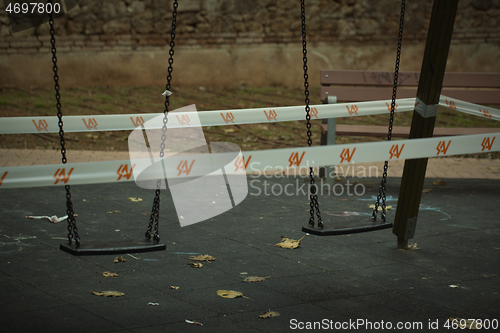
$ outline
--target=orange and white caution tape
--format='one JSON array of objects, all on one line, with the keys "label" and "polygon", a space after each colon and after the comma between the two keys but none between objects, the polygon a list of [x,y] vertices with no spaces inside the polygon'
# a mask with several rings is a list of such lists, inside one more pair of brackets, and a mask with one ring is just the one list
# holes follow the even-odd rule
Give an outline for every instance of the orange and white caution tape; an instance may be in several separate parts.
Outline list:
[{"label": "orange and white caution tape", "polygon": [[[241,152],[236,159],[232,153],[185,155],[180,154],[167,157],[154,163],[146,159],[144,163],[158,166],[165,170],[166,177],[170,180],[189,181],[190,178],[200,177],[219,170],[212,162],[215,160],[231,162],[222,167],[227,175],[238,174],[244,170],[248,173],[260,172],[274,170],[285,170],[289,168],[307,168],[317,166],[346,165],[346,164],[436,157],[485,152],[500,151],[500,132],[495,133],[458,136],[443,138],[431,138],[335,145],[292,148]],[[134,168],[137,166],[128,160],[114,161],[15,167],[0,167],[0,189],[47,186],[89,184],[134,181]],[[143,180],[154,179],[153,175],[145,175]]]},{"label": "orange and white caution tape", "polygon": [[[258,123],[269,123],[286,121],[305,120],[305,106],[290,106],[289,107],[261,108],[232,110],[202,111],[197,113],[202,126],[215,126]],[[149,113],[147,114],[83,115],[79,116],[63,116],[64,132],[82,132],[105,131],[132,130],[161,114],[159,113]],[[382,114],[390,112],[391,100],[385,101],[376,101],[347,104],[324,104],[311,106],[310,115],[312,119],[320,119]],[[58,117],[2,117],[0,123],[0,134],[52,133],[59,133]],[[194,127],[191,121],[192,112],[179,112],[171,111],[168,116],[168,128]],[[397,111],[400,112],[413,110],[416,98],[397,99]]]}]

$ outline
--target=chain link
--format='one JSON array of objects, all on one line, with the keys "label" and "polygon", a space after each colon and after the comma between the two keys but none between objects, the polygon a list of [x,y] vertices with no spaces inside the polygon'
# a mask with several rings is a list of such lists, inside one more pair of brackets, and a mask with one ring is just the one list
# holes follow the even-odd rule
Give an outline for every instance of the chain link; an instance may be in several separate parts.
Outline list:
[{"label": "chain link", "polygon": [[[401,9],[399,31],[397,50],[396,62],[395,67],[393,88],[391,106],[388,130],[388,141],[391,141],[392,137],[393,124],[394,120],[394,114],[396,107],[396,97],[399,74],[399,68],[400,62],[401,50],[403,31],[404,20],[405,6],[405,0],[402,0]],[[381,218],[382,222],[386,222],[386,189],[387,179],[388,165],[388,161],[384,161],[384,169],[380,187],[379,186],[379,191],[373,212],[372,213],[372,220],[376,222],[378,211],[379,205],[381,205]]]},{"label": "chain link", "polygon": [[[62,160],[63,165],[67,163],[62,116],[59,90],[60,90],[55,42],[55,34],[53,24],[53,17],[51,12],[49,16],[50,36],[53,67],[55,87],[55,93],[57,113]],[[70,186],[66,184],[65,188],[66,194],[66,199],[68,227],[68,241],[70,245],[74,239],[76,246],[79,246],[80,240],[78,233],[72,201],[71,199]]]},{"label": "chain link", "polygon": [[[309,86],[308,79],[307,52],[306,33],[305,10],[305,1],[301,0],[301,8],[302,30],[303,61],[304,80],[305,96],[305,106],[307,126],[307,140],[308,146],[312,146],[312,142],[311,135],[312,136],[310,119],[311,119],[310,113]],[[310,184],[309,188],[310,198],[310,213],[309,226],[314,228],[315,222],[315,211],[318,222],[318,228],[323,229],[323,224],[319,207],[317,192],[317,186],[315,183],[313,167],[309,167]]]},{"label": "chain link", "polygon": [[[160,241],[159,232],[159,220],[160,198],[160,191],[162,180],[158,178],[152,209],[150,220],[147,231],[145,235],[149,241],[151,238],[151,234],[153,231],[153,239],[156,243]],[[174,0],[173,5],[172,22],[170,46],[168,64],[169,64],[168,69],[166,89],[170,91],[171,87],[172,74],[173,70],[173,61],[175,41],[176,20],[177,16],[178,1]],[[168,119],[169,95],[166,93],[164,104],[164,114],[159,157],[164,158],[164,152]]]}]

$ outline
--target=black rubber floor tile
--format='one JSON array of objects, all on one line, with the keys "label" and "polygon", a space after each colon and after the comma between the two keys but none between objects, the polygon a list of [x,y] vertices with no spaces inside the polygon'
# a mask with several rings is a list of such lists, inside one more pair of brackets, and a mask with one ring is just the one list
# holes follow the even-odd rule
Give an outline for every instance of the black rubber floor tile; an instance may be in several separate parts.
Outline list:
[{"label": "black rubber floor tile", "polygon": [[213,317],[215,313],[194,303],[190,304],[175,298],[162,294],[156,294],[127,300],[126,296],[119,298],[114,298],[112,302],[82,305],[82,308],[112,323],[128,329],[159,325],[178,322],[187,319],[186,317],[197,318]]},{"label": "black rubber floor tile", "polygon": [[480,256],[490,257],[492,259],[499,258],[498,251],[498,240],[500,236],[500,233],[498,229],[467,230],[460,230],[462,231],[451,234],[443,234],[425,238],[425,242],[436,244],[464,253],[472,254]]},{"label": "black rubber floor tile", "polygon": [[[193,332],[200,332],[200,330],[208,332],[216,332],[220,333],[229,332],[234,332],[253,333],[262,332],[262,330],[257,330],[247,326],[239,322],[236,322],[226,317],[212,317],[208,318],[185,318],[188,320],[201,323],[203,326],[188,323],[183,320],[174,323],[161,325],[143,327],[131,330],[135,333],[153,333],[176,332],[184,332],[188,333]],[[189,314],[185,315],[189,317]]]},{"label": "black rubber floor tile", "polygon": [[25,282],[34,283],[45,281],[56,281],[63,279],[71,278],[75,276],[88,276],[96,270],[96,266],[92,264],[74,257],[64,252],[53,249],[46,249],[38,252],[34,251],[27,255],[13,255],[8,257],[8,263],[2,266],[2,271],[15,278]]},{"label": "black rubber floor tile", "polygon": [[409,243],[410,248],[406,249],[398,249],[395,241],[380,243],[361,244],[355,247],[358,250],[369,254],[373,254],[382,257],[398,262],[411,264],[415,261],[424,260],[431,260],[445,258],[451,258],[463,256],[463,252],[458,251],[450,248],[444,247],[438,244],[426,242],[426,238],[412,239]]},{"label": "black rubber floor tile", "polygon": [[218,262],[216,268],[243,279],[250,276],[256,276],[265,277],[270,276],[270,278],[294,276],[319,273],[323,272],[323,270],[313,267],[304,263],[299,263],[295,260],[283,258],[283,257],[273,254],[256,255],[234,258],[230,260]]},{"label": "black rubber floor tile", "polygon": [[[348,325],[344,324],[344,330],[342,327],[343,323],[349,321],[348,317],[337,312],[322,308],[313,304],[307,304],[302,304],[273,308],[269,309],[265,308],[258,311],[254,311],[240,314],[229,315],[228,318],[234,321],[254,328],[264,332],[278,332],[301,331],[312,331],[313,329],[338,332],[347,332]],[[270,310],[279,313],[279,316],[270,318],[261,318],[258,316]]]},{"label": "black rubber floor tile", "polygon": [[[167,269],[152,268],[144,270],[125,273],[126,278],[162,291],[170,295],[174,296],[179,293],[179,290],[188,291],[202,289],[210,287],[214,287],[241,282],[241,279],[238,277],[220,270],[216,268],[220,263],[216,262],[210,263],[203,262],[203,267],[199,268],[195,268],[188,265],[192,260],[186,260],[185,263],[168,267]],[[171,286],[176,286],[180,288],[176,290],[171,288]]]},{"label": "black rubber floor tile", "polygon": [[31,311],[9,314],[2,313],[0,316],[1,328],[2,332],[7,333],[34,332],[48,333],[77,332],[85,333],[92,332],[124,332],[122,326],[110,322],[102,318],[99,314],[95,315],[79,307],[67,305],[66,306],[51,308],[46,308],[35,311]]},{"label": "black rubber floor tile", "polygon": [[[259,282],[247,283],[241,282],[202,289],[194,290],[185,290],[179,289],[175,297],[191,304],[196,304],[203,307],[217,312],[219,316],[223,316],[236,313],[241,313],[293,304],[297,304],[299,300],[291,295],[274,291],[272,288],[268,288],[268,280]],[[242,297],[232,298],[224,298],[216,294],[217,290],[232,290],[243,293],[247,298]]]},{"label": "black rubber floor tile", "polygon": [[17,282],[18,283],[0,287],[0,295],[2,295],[0,302],[2,310],[2,314],[8,314],[57,307],[65,306],[67,303],[35,287],[25,283]]},{"label": "black rubber floor tile", "polygon": [[451,286],[447,284],[416,288],[397,291],[407,297],[417,299],[443,307],[452,310],[465,313],[473,309],[477,311],[483,309],[498,308],[500,305],[500,298],[497,290],[491,289],[483,286],[480,280],[475,281],[464,281]]},{"label": "black rubber floor tile", "polygon": [[[147,295],[159,295],[160,291],[138,282],[127,278],[119,274],[117,278],[109,277],[104,277],[101,272],[95,272],[90,276],[83,278],[66,279],[58,281],[40,282],[36,284],[37,288],[52,296],[69,303],[76,305],[95,303],[117,302],[116,299],[120,300],[127,299],[138,298]],[[93,294],[93,292],[109,291],[110,290],[125,293],[125,296],[117,298],[98,296]]]},{"label": "black rubber floor tile", "polygon": [[[348,298],[339,300],[331,300],[319,303],[316,305],[329,309],[349,318],[353,321],[364,320],[358,329],[362,329],[367,330],[375,324],[383,322],[388,323],[385,327],[397,332],[412,331],[411,329],[403,330],[398,328],[398,323],[410,323],[410,327],[414,327],[414,331],[418,331],[417,328],[421,330],[426,331],[430,319],[447,318],[451,312],[450,310],[442,307],[431,302],[412,298],[393,291],[386,291],[374,294]],[[373,325],[367,326],[369,322]]]},{"label": "black rubber floor tile", "polygon": [[433,285],[453,284],[457,280],[450,276],[441,274],[424,268],[412,265],[408,265],[403,263],[392,264],[361,269],[346,270],[336,273],[350,279],[356,280],[373,285],[379,286],[384,289],[391,290],[408,289],[418,287],[425,287]]},{"label": "black rubber floor tile", "polygon": [[500,267],[498,259],[493,259],[476,255],[461,255],[459,260],[450,260],[450,258],[434,259],[423,259],[415,260],[412,264],[416,265],[423,268],[456,278],[459,281],[480,279],[489,276],[500,276]]},{"label": "black rubber floor tile", "polygon": [[271,279],[266,280],[265,286],[278,292],[285,294],[303,302],[314,303],[332,299],[342,299],[361,295],[377,293],[381,291],[381,287],[371,284],[350,279],[331,273],[320,273],[300,276]]}]

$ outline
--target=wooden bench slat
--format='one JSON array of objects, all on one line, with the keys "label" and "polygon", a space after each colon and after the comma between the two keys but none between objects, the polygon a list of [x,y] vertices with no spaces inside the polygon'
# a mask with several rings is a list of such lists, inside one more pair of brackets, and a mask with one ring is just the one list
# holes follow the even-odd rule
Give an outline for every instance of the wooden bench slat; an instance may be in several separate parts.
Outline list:
[{"label": "wooden bench slat", "polygon": [[[362,125],[336,125],[336,135],[357,136],[387,137],[388,127],[386,126]],[[434,137],[480,134],[493,133],[500,132],[500,128],[448,128],[438,127],[434,129]],[[400,137],[407,138],[409,137],[410,127],[402,126],[394,126],[393,129],[392,137]],[[327,124],[321,124],[322,133],[327,133]]]},{"label": "wooden bench slat", "polygon": [[[326,86],[321,86],[321,100],[325,101],[327,96],[337,96],[337,102],[356,102],[380,100],[390,100],[392,96],[392,88],[388,87],[348,87]],[[491,104],[496,105],[500,105],[500,89],[496,90],[492,89],[483,89],[479,90],[475,89],[463,89],[443,88],[441,94],[448,97],[473,103],[484,105]],[[397,89],[397,98],[411,98],[416,96],[417,88],[412,88],[402,87]]]},{"label": "wooden bench slat", "polygon": [[[383,71],[366,71],[344,70],[321,70],[320,75],[320,79],[321,85],[359,85],[382,86],[393,86],[394,73]],[[500,73],[445,73],[443,83],[443,87],[485,88],[500,88]],[[413,86],[417,87],[420,73],[416,72],[400,72],[398,86]]]}]

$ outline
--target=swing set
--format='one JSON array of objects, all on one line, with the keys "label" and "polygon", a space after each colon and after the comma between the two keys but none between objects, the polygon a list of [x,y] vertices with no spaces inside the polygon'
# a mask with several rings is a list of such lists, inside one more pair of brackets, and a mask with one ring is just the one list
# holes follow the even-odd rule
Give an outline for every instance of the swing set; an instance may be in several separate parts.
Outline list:
[{"label": "swing set", "polygon": [[[400,204],[396,213],[396,223],[388,222],[386,216],[386,193],[388,161],[385,161],[383,173],[371,218],[367,220],[349,222],[349,225],[332,223],[325,224],[321,216],[313,167],[309,167],[310,216],[308,225],[301,228],[304,232],[320,236],[324,236],[364,232],[384,229],[394,227],[393,231],[398,237],[398,246],[406,246],[408,238],[413,238],[427,160],[427,159],[406,160],[399,198]],[[418,99],[427,106],[436,105],[439,99],[452,29],[457,8],[457,0],[435,0],[431,19],[417,95]],[[148,227],[145,236],[145,241],[123,241],[116,244],[82,243],[79,237],[69,185],[65,185],[68,228],[68,243],[60,245],[61,249],[74,255],[126,253],[163,250],[167,247],[160,242],[159,227],[160,189],[161,179],[158,178]],[[67,163],[60,92],[53,18],[50,13],[49,20],[56,103],[62,160],[63,164]],[[303,70],[307,137],[308,147],[312,146],[311,132],[307,54],[305,0],[301,0]],[[405,8],[405,0],[402,0],[401,7],[392,98],[390,108],[387,141],[391,140],[395,112]],[[414,111],[410,138],[420,138],[431,137],[436,115],[427,115]],[[173,68],[178,0],[173,0],[170,47],[168,62],[166,90],[170,92]],[[165,93],[164,112],[160,150],[160,158],[164,157],[170,94]],[[379,221],[377,218],[379,210],[381,214]],[[437,44],[433,42],[440,39],[441,43]]]}]

